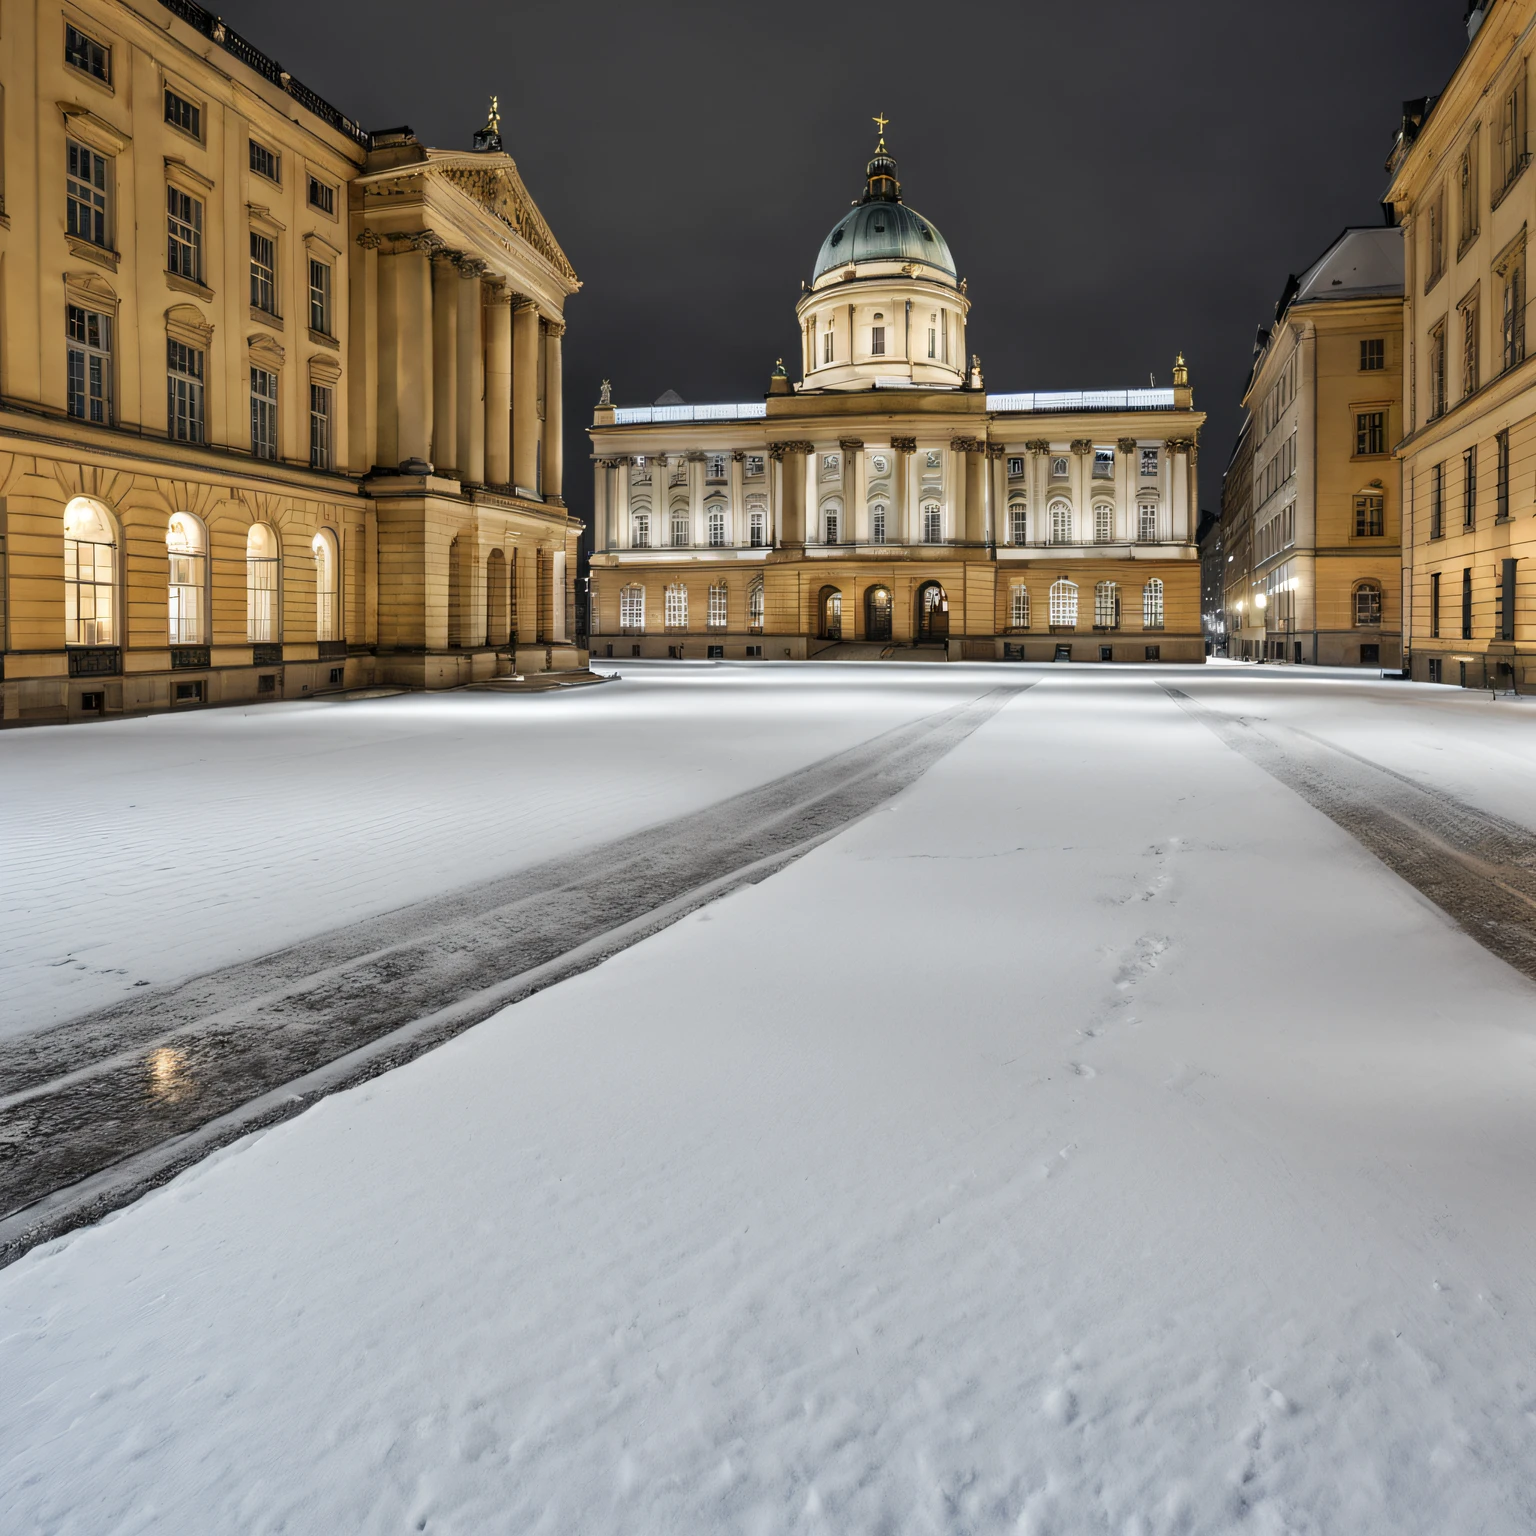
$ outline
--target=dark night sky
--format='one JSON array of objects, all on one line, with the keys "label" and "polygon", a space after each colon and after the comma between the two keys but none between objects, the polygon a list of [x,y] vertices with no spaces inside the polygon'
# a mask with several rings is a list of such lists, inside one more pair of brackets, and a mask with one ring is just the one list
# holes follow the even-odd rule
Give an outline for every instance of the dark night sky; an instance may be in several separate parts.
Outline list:
[{"label": "dark night sky", "polygon": [[426,143],[466,147],[492,91],[500,93],[507,147],[585,285],[566,310],[567,496],[579,516],[591,506],[584,427],[601,377],[611,376],[618,403],[646,403],[670,387],[690,401],[760,398],[776,355],[796,359],[795,301],[825,233],[859,192],[873,137],[870,114],[885,112],[907,199],[945,232],[973,301],[970,336],[991,390],[1166,384],[1176,349],[1188,353],[1198,405],[1209,412],[1201,500],[1215,506],[1258,323],[1269,320],[1286,275],[1316,258],[1344,225],[1380,223],[1385,159],[1404,98],[1440,90],[1465,46],[1462,0],[1024,0],[1009,4],[781,0],[778,4],[545,0],[497,5],[466,0],[270,0],[226,9],[226,19],[320,94],[371,128],[409,123]]}]

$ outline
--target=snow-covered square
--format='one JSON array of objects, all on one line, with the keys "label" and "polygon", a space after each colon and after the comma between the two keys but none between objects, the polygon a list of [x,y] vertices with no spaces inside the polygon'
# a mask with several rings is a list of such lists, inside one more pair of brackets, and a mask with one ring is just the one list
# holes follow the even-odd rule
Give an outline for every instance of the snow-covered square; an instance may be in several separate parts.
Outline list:
[{"label": "snow-covered square", "polygon": [[[614,897],[644,900],[652,826],[723,859],[715,899],[678,900],[668,921],[410,1061],[228,1145],[106,1219],[40,1245],[0,1272],[0,1527],[14,1532],[719,1532],[1529,1533],[1536,1520],[1536,858],[1536,703],[1300,668],[622,664],[622,680],[554,696],[454,694],[218,710],[0,736],[0,1064],[215,971],[243,977],[325,933],[358,931],[568,859],[590,888],[615,848]],[[179,1049],[173,1029],[122,1055],[144,1098],[196,1102],[199,1069],[155,1074]],[[729,854],[720,805],[804,830],[804,856]],[[0,1087],[0,1147],[13,1173],[34,1153],[40,1091]]]}]

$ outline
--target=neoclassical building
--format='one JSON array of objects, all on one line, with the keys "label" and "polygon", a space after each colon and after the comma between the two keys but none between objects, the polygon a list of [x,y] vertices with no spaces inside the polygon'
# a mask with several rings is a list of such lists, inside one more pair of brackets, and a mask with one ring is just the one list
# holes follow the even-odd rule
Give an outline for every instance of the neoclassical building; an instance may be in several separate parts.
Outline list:
[{"label": "neoclassical building", "polygon": [[1202,661],[1196,448],[1201,423],[1181,357],[1169,388],[988,395],[968,338],[970,295],[938,226],[906,204],[883,137],[867,168],[865,195],[827,233],[799,301],[800,379],[778,366],[763,401],[618,407],[604,395],[591,425],[596,481],[590,639],[594,655],[799,658],[815,655],[876,655],[907,646],[931,646],[954,659]]},{"label": "neoclassical building", "polygon": [[0,646],[0,716],[6,724],[304,695],[372,683],[435,687],[511,671],[580,666],[572,625],[575,544],[581,531],[562,501],[560,391],[564,304],[579,284],[490,122],[464,152],[427,149],[406,129],[372,134],[323,101],[213,14],[186,0],[132,7],[117,0],[75,0],[61,8],[18,0],[0,28]]}]

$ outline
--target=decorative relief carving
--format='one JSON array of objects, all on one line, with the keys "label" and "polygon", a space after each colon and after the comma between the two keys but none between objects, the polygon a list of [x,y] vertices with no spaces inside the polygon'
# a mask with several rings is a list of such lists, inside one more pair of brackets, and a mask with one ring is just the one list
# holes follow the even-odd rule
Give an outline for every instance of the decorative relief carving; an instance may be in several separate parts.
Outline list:
[{"label": "decorative relief carving", "polygon": [[1005,444],[989,443],[985,446],[986,457],[990,460],[996,461],[1004,458],[1007,450]]},{"label": "decorative relief carving", "polygon": [[740,463],[744,462],[746,455],[745,450],[731,450],[731,458],[733,463]]},{"label": "decorative relief carving", "polygon": [[494,279],[490,279],[484,282],[482,291],[484,303],[489,306],[497,306],[510,305],[513,299],[513,293],[503,283]]},{"label": "decorative relief carving", "polygon": [[839,438],[838,443],[840,450],[847,454],[854,454],[862,451],[864,447],[863,440],[851,438]]},{"label": "decorative relief carving", "polygon": [[684,457],[688,463],[701,463],[705,461],[706,455],[702,450],[693,450],[685,453]]},{"label": "decorative relief carving", "polygon": [[1028,440],[1025,444],[1025,449],[1029,454],[1039,456],[1049,455],[1050,445],[1046,440]]},{"label": "decorative relief carving", "polygon": [[517,234],[573,284],[577,282],[575,272],[525,188],[515,168],[509,164],[485,168],[445,166],[437,174],[478,203]]},{"label": "decorative relief carving", "polygon": [[1194,447],[1193,440],[1188,438],[1169,438],[1166,443],[1166,448],[1169,453],[1189,453]]},{"label": "decorative relief carving", "polygon": [[981,453],[985,447],[981,439],[971,436],[963,436],[950,439],[950,447],[953,451],[963,453]]},{"label": "decorative relief carving", "polygon": [[808,440],[788,440],[782,442],[770,444],[769,451],[776,460],[782,460],[784,453],[797,453],[807,455],[815,452],[815,444]]},{"label": "decorative relief carving", "polygon": [[1085,438],[1071,441],[1071,451],[1075,454],[1084,455],[1091,454],[1094,450],[1094,442]]},{"label": "decorative relief carving", "polygon": [[1117,441],[1118,450],[1123,454],[1130,455],[1135,453],[1138,448],[1137,440],[1129,438],[1122,438]]},{"label": "decorative relief carving", "polygon": [[890,446],[894,451],[905,454],[911,454],[916,452],[917,446],[915,437],[904,436],[900,437],[893,436],[890,440]]},{"label": "decorative relief carving", "polygon": [[369,228],[364,228],[356,237],[356,243],[365,250],[377,250],[382,243],[382,237],[376,232]]},{"label": "decorative relief carving", "polygon": [[488,264],[483,260],[462,255],[457,263],[460,276],[465,279],[471,279],[483,277],[488,269]]}]

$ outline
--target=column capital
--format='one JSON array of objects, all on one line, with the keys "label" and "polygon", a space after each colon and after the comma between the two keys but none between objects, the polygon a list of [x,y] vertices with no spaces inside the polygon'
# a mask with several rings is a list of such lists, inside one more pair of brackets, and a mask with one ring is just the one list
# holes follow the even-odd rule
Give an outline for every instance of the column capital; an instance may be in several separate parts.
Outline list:
[{"label": "column capital", "polygon": [[707,456],[703,450],[689,450],[683,456],[688,463],[701,463],[705,461]]},{"label": "column capital", "polygon": [[1117,442],[1117,446],[1120,452],[1127,455],[1135,453],[1139,446],[1137,440],[1132,438],[1120,438]]},{"label": "column capital", "polygon": [[461,278],[470,279],[483,277],[488,269],[488,264],[482,259],[460,255],[456,264]]},{"label": "column capital", "polygon": [[566,325],[562,321],[552,320],[546,320],[545,325],[547,335],[553,339],[562,338],[566,330]]},{"label": "column capital", "polygon": [[356,237],[356,243],[365,250],[377,250],[382,244],[382,236],[370,228],[364,228]]},{"label": "column capital", "polygon": [[1165,445],[1168,453],[1191,453],[1195,447],[1194,440],[1190,438],[1177,437],[1167,439]]},{"label": "column capital", "polygon": [[434,263],[439,263],[457,268],[464,259],[463,253],[444,246],[439,246],[431,251],[431,258]]},{"label": "column capital", "polygon": [[841,451],[848,454],[857,453],[864,449],[864,440],[855,438],[838,438],[838,446]]},{"label": "column capital", "polygon": [[890,440],[890,446],[893,451],[904,454],[912,454],[916,452],[917,448],[916,438],[908,436],[893,436]]},{"label": "column capital", "polygon": [[983,441],[973,436],[957,436],[950,440],[950,447],[953,451],[970,454],[983,453],[985,446]]},{"label": "column capital", "polygon": [[787,440],[768,444],[769,455],[777,462],[781,462],[785,455],[791,453],[798,453],[808,455],[814,453],[815,449],[814,443],[808,440]]},{"label": "column capital", "polygon": [[529,296],[519,293],[510,293],[510,300],[515,314],[536,308],[536,301]]},{"label": "column capital", "polygon": [[743,463],[746,457],[746,450],[737,449],[731,451],[731,458],[733,463]]},{"label": "column capital", "polygon": [[512,294],[501,280],[493,277],[485,280],[483,287],[483,295],[484,301],[487,305],[496,307],[509,306],[512,302]]},{"label": "column capital", "polygon": [[1090,439],[1078,439],[1071,442],[1071,450],[1074,454],[1087,455],[1094,451],[1094,442]]},{"label": "column capital", "polygon": [[601,457],[594,460],[598,466],[605,469],[612,469],[628,464],[629,459],[620,457]]},{"label": "column capital", "polygon": [[1027,453],[1036,456],[1044,456],[1050,453],[1050,444],[1044,440],[1027,440],[1024,446]]},{"label": "column capital", "polygon": [[1007,450],[1005,444],[993,443],[988,442],[985,446],[986,457],[990,460],[997,461],[1001,460],[1006,456]]}]

